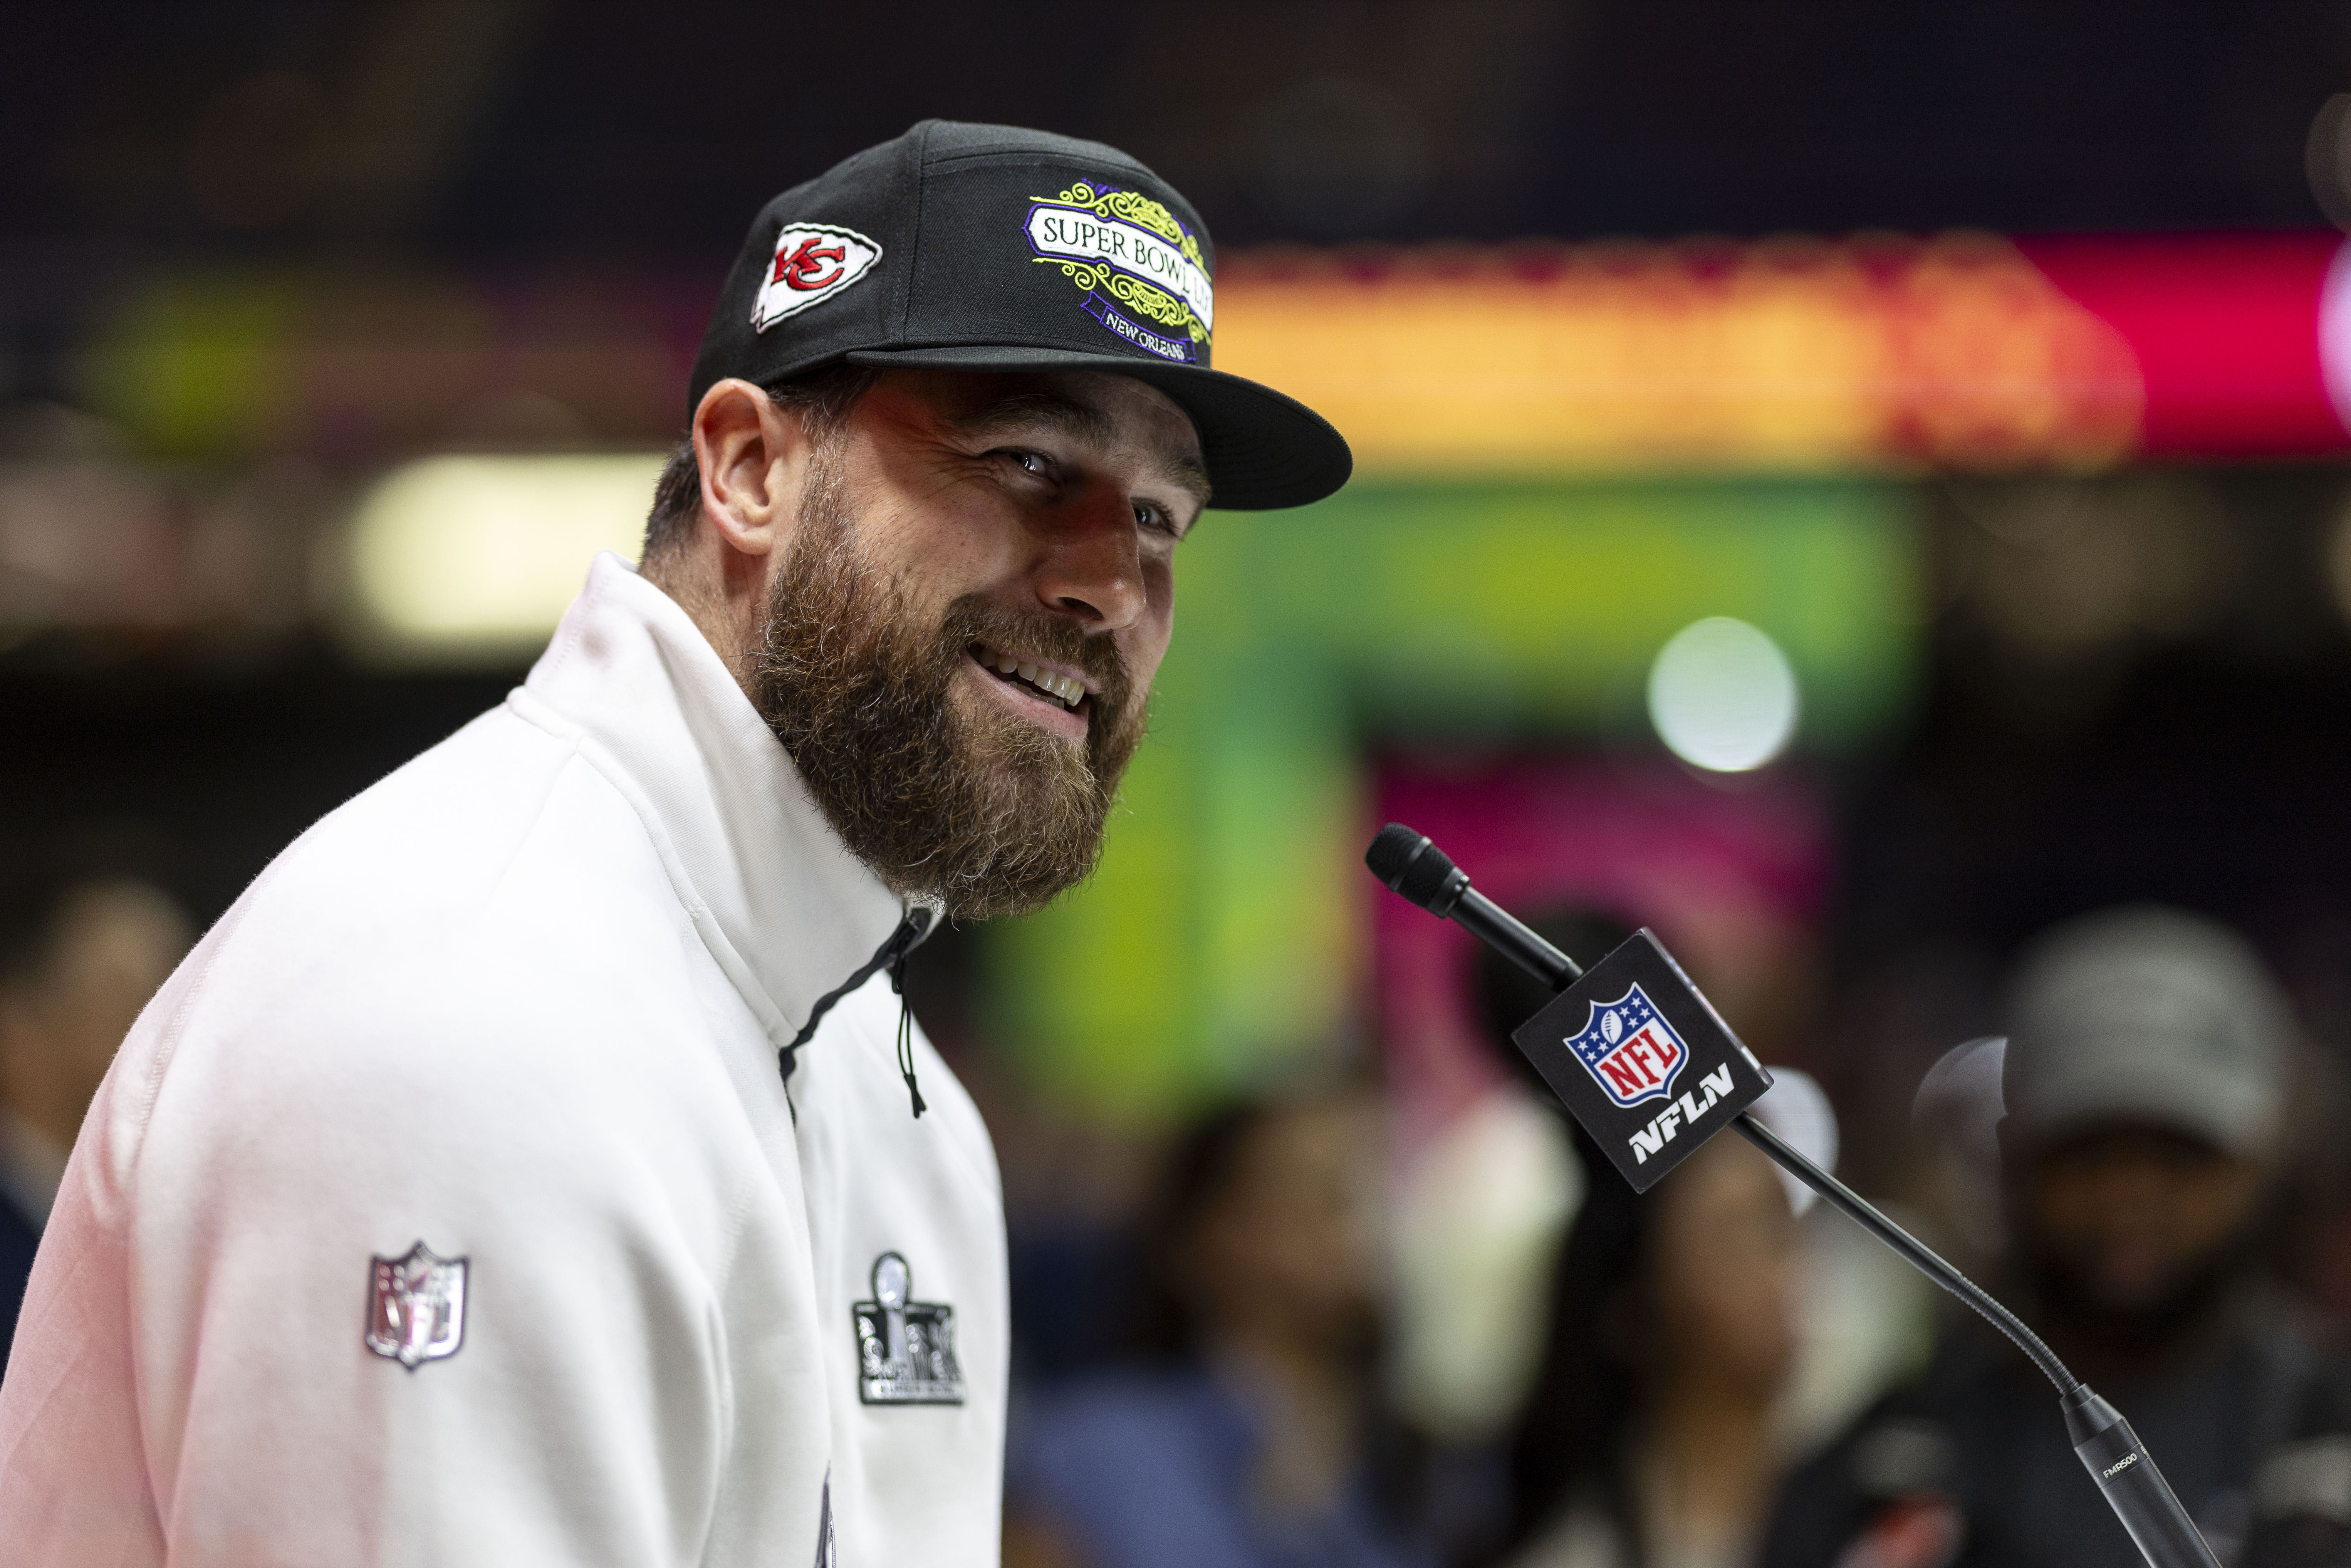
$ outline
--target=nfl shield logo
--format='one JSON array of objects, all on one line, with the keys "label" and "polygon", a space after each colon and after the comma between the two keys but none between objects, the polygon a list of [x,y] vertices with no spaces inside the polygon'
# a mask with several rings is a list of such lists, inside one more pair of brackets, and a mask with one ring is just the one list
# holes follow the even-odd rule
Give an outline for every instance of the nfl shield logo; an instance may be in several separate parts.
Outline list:
[{"label": "nfl shield logo", "polygon": [[1562,1041],[1618,1107],[1630,1107],[1648,1100],[1669,1097],[1677,1074],[1688,1060],[1687,1047],[1636,983],[1614,1002],[1593,1005],[1590,1020],[1583,1030]]},{"label": "nfl shield logo", "polygon": [[462,1346],[468,1259],[444,1260],[433,1254],[421,1240],[398,1260],[377,1256],[371,1259],[371,1297],[365,1346],[375,1354],[398,1361],[412,1373],[424,1361],[448,1357]]}]

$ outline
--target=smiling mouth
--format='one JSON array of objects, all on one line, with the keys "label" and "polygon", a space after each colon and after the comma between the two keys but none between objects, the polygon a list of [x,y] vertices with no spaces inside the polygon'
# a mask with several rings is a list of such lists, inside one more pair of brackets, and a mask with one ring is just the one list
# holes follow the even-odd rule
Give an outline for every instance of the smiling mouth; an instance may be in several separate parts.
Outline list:
[{"label": "smiling mouth", "polygon": [[1022,689],[1026,694],[1055,702],[1068,711],[1083,711],[1089,696],[1083,683],[983,644],[974,643],[968,651],[975,663],[998,680]]}]

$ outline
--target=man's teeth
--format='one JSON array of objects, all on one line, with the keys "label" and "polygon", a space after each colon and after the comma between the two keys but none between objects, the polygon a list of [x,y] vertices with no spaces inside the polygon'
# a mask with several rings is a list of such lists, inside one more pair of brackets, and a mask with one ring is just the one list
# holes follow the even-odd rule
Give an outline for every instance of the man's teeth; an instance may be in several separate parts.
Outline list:
[{"label": "man's teeth", "polygon": [[999,673],[1012,674],[1061,701],[1068,707],[1074,708],[1085,695],[1084,684],[1075,679],[1041,669],[1034,664],[1019,661],[999,653],[991,653],[989,661]]}]

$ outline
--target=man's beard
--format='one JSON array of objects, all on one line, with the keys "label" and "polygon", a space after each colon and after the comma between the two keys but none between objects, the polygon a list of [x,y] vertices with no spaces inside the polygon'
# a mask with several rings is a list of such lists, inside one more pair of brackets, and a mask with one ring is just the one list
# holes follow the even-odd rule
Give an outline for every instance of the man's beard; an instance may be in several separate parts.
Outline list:
[{"label": "man's beard", "polygon": [[[902,582],[865,558],[833,466],[820,456],[810,477],[799,532],[770,596],[766,640],[751,682],[754,701],[846,846],[899,894],[937,897],[950,918],[980,919],[1033,910],[1086,877],[1095,866],[1114,789],[1144,731],[1124,664],[1107,635],[1088,636],[1065,618],[1013,613],[972,594],[953,601],[936,625],[915,624]],[[975,644],[1084,671],[1092,680],[1087,739],[1080,746],[987,702],[955,702],[953,685]]]},{"label": "man's beard", "polygon": [[2023,1258],[2034,1290],[2046,1308],[2074,1322],[2077,1332],[2092,1333],[2111,1352],[2128,1357],[2157,1354],[2179,1337],[2211,1321],[2261,1275],[2273,1245],[2271,1217],[2257,1214],[2236,1230],[2194,1256],[2181,1260],[2175,1270],[2152,1289],[2123,1300],[2100,1286],[2088,1267],[2076,1259],[2062,1256],[2026,1225],[2022,1234]]}]

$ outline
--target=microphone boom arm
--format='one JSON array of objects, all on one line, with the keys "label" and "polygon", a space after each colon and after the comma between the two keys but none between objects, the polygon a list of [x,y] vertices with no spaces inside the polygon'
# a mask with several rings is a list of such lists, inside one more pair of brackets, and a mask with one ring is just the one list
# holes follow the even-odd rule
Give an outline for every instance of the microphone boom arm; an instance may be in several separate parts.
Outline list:
[{"label": "microphone boom arm", "polygon": [[[2022,1319],[1874,1206],[1774,1133],[1750,1111],[1741,1111],[1730,1124],[1748,1142],[2005,1334],[2057,1388],[2070,1441],[2151,1568],[2220,1568],[2217,1559],[2128,1423],[2111,1405],[2083,1384]],[[1564,991],[1583,977],[1578,964],[1471,886],[1468,878],[1425,836],[1392,823],[1375,838],[1365,862],[1391,890],[1442,918],[1450,918],[1554,991]]]}]

